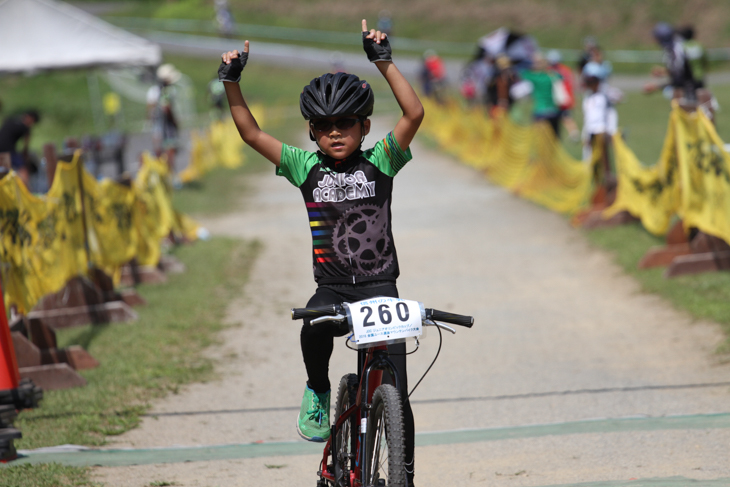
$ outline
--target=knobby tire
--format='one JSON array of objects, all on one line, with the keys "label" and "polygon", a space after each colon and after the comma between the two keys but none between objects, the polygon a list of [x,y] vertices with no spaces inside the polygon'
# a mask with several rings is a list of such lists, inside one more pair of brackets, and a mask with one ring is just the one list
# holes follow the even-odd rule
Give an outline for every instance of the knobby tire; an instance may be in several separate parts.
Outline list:
[{"label": "knobby tire", "polygon": [[365,445],[366,457],[364,468],[365,476],[364,481],[366,486],[379,485],[379,478],[386,482],[381,484],[390,487],[404,487],[406,483],[405,458],[405,445],[402,409],[400,395],[395,387],[385,384],[377,388],[373,396],[371,413],[367,425]]},{"label": "knobby tire", "polygon": [[[333,452],[333,458],[336,454],[338,460],[335,472],[336,486],[339,487],[349,486],[349,471],[354,468],[354,464],[358,431],[358,426],[359,414],[353,414],[343,423],[337,431],[336,442],[336,451]],[[357,395],[358,379],[356,374],[347,374],[341,378],[338,390],[335,409],[334,421],[336,422],[339,418],[347,409],[355,404]]]}]

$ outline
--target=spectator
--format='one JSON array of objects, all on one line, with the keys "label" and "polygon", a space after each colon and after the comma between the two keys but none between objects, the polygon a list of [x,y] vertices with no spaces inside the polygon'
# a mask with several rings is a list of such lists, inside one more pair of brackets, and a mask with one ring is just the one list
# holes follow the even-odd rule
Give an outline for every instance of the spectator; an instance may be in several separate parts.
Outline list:
[{"label": "spectator", "polygon": [[228,0],[215,0],[216,20],[218,27],[219,35],[226,37],[232,37],[234,33],[234,21],[228,4]]},{"label": "spectator", "polygon": [[446,83],[446,69],[442,59],[438,56],[436,52],[432,50],[428,50],[424,53],[423,60],[423,64],[421,73],[421,77],[424,94],[428,97],[434,98],[437,102],[442,103],[444,100],[444,91]]},{"label": "spectator", "polygon": [[[27,187],[29,183],[30,174],[29,159],[29,147],[32,127],[40,121],[39,111],[31,109],[24,112],[17,116],[13,116],[6,118],[0,130],[0,153],[10,153],[11,167],[17,172],[21,179]],[[20,153],[17,150],[18,142],[23,138],[23,147]]]},{"label": "spectator", "polygon": [[209,82],[208,86],[208,90],[210,105],[210,116],[211,120],[221,120],[224,114],[226,102],[225,89],[222,83],[216,78]]},{"label": "spectator", "polygon": [[664,67],[654,67],[651,74],[657,77],[668,76],[668,82],[664,83],[653,82],[647,83],[644,87],[644,93],[651,93],[670,86],[672,92],[672,98],[684,98],[688,101],[693,102],[697,100],[696,91],[700,84],[693,74],[692,69],[682,39],[668,23],[660,22],[655,25],[653,32],[654,37],[664,50]]},{"label": "spectator", "polygon": [[575,104],[575,91],[574,80],[572,71],[569,67],[562,63],[562,59],[559,51],[552,50],[547,53],[546,58],[549,64],[549,69],[561,77],[566,97],[564,102],[558,104],[559,114],[560,119],[568,131],[569,135],[574,141],[578,142],[579,132],[577,126],[572,117],[571,112]]},{"label": "spectator", "polygon": [[583,101],[583,111],[584,123],[583,127],[584,149],[584,161],[595,163],[594,174],[597,183],[611,184],[611,173],[608,155],[610,140],[617,130],[618,118],[617,113],[608,95],[601,89],[603,70],[599,63],[587,63],[583,71],[583,81],[586,89]]},{"label": "spectator", "polygon": [[495,71],[487,88],[486,99],[487,105],[491,116],[495,116],[501,112],[508,112],[511,108],[514,101],[510,89],[517,81],[517,77],[514,69],[508,56],[502,55],[497,58],[495,64]]},{"label": "spectator", "polygon": [[705,88],[705,77],[709,64],[707,53],[704,47],[695,38],[694,28],[688,25],[677,30],[682,39],[685,55],[690,66],[695,83],[697,88]]},{"label": "spectator", "polygon": [[594,37],[589,36],[584,39],[584,50],[577,63],[578,73],[582,73],[586,65],[591,62],[598,64],[601,67],[602,71],[600,79],[603,84],[612,74],[612,65],[609,61],[605,60],[603,52]]},{"label": "spectator", "polygon": [[387,10],[382,10],[379,12],[379,16],[377,24],[377,30],[387,35],[388,36],[392,36],[393,23],[390,12]]},{"label": "spectator", "polygon": [[476,54],[472,59],[464,68],[460,77],[460,92],[470,106],[474,106],[482,103],[486,103],[486,91],[495,73],[494,65],[489,56],[484,49],[478,48]]},{"label": "spectator", "polygon": [[532,69],[520,71],[519,75],[523,80],[528,81],[533,85],[532,95],[534,104],[533,107],[533,120],[537,122],[542,121],[547,121],[553,130],[557,138],[560,138],[560,111],[553,97],[554,83],[561,80],[560,76],[555,73],[548,70],[548,64],[545,58],[541,54],[536,54],[533,58],[533,64]]},{"label": "spectator", "polygon": [[579,58],[577,64],[578,73],[582,73],[583,70],[586,64],[592,60],[593,55],[593,51],[598,48],[598,44],[596,40],[593,36],[586,36],[583,41],[583,45],[584,49]]},{"label": "spectator", "polygon": [[175,158],[178,146],[178,134],[179,128],[177,118],[174,113],[175,83],[180,80],[182,74],[171,64],[163,64],[157,70],[157,79],[158,83],[149,89],[147,95],[148,116],[152,123],[153,146],[157,156],[166,155],[168,165],[172,174],[174,174],[175,166]]}]

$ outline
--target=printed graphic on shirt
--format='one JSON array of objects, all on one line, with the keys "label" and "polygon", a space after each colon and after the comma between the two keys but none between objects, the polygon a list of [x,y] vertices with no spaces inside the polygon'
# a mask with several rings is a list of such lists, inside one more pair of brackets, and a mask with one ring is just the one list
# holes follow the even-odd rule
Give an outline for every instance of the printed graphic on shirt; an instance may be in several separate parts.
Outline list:
[{"label": "printed graphic on shirt", "polygon": [[337,218],[337,214],[336,209],[324,203],[310,202],[306,203],[310,224],[310,228],[313,239],[314,253],[315,263],[319,263],[332,262],[335,256],[331,246],[333,230],[336,222],[330,218]]},{"label": "printed graphic on shirt", "polygon": [[388,233],[388,221],[387,214],[388,202],[382,207],[365,204],[353,207],[341,216],[334,226],[332,238],[332,246],[337,257],[342,264],[352,269],[354,274],[363,275],[377,275],[389,267],[393,260],[393,246]]},{"label": "printed graphic on shirt", "polygon": [[363,171],[358,170],[353,174],[330,172],[324,175],[324,178],[318,182],[318,187],[313,190],[313,200],[316,202],[341,202],[347,200],[356,200],[375,196],[375,181],[368,181]]}]

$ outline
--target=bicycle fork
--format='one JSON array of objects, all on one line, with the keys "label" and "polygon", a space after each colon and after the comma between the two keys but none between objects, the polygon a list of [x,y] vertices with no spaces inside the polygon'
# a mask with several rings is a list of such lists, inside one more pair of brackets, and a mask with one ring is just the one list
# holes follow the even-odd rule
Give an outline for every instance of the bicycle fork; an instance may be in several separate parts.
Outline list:
[{"label": "bicycle fork", "polygon": [[[367,391],[366,400],[360,406],[360,423],[358,447],[357,452],[358,464],[362,480],[364,486],[367,479],[362,478],[362,473],[366,463],[367,448],[365,448],[368,422],[372,405],[372,401],[375,389],[382,384],[382,377],[383,371],[388,372],[392,379],[394,387],[399,390],[399,381],[395,366],[388,356],[387,347],[379,347],[371,352],[372,356],[364,370],[363,375],[360,380],[360,388],[358,394],[360,400],[362,391]],[[368,357],[369,359],[371,354],[369,352]]]},{"label": "bicycle fork", "polygon": [[[374,350],[360,351],[358,359],[359,381],[357,394],[355,403],[342,413],[332,425],[330,437],[324,451],[321,467],[320,475],[322,479],[329,478],[338,486],[349,486],[354,487],[359,478],[362,486],[366,480],[362,478],[366,458],[366,444],[367,426],[371,408],[373,395],[376,388],[382,384],[382,374],[384,370],[389,373],[395,387],[399,390],[399,382],[395,366],[389,358],[387,352],[387,348],[384,346]],[[360,410],[359,421],[358,432],[356,445],[352,445],[351,449],[354,453],[352,469],[348,470],[343,469],[344,465],[340,465],[338,437],[338,431],[347,420],[354,416],[357,410]],[[333,472],[327,472],[327,466],[329,453],[331,452]],[[343,441],[352,441],[352,437],[343,439]],[[367,392],[363,398],[363,391]]]}]

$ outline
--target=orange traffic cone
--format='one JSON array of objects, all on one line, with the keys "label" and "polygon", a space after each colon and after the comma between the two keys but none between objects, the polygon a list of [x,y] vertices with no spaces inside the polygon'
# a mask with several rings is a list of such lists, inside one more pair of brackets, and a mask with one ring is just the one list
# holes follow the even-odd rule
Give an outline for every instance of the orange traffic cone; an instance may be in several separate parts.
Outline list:
[{"label": "orange traffic cone", "polygon": [[4,297],[1,293],[0,287],[0,390],[17,389],[20,381],[20,376],[7,317],[4,301]]},{"label": "orange traffic cone", "polygon": [[[11,334],[7,318],[2,287],[2,282],[0,279],[0,408],[4,405],[12,405],[18,410],[36,408],[43,397],[43,390],[27,378],[21,380]],[[0,448],[2,444],[2,437],[0,437]]]}]

